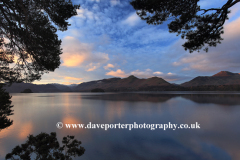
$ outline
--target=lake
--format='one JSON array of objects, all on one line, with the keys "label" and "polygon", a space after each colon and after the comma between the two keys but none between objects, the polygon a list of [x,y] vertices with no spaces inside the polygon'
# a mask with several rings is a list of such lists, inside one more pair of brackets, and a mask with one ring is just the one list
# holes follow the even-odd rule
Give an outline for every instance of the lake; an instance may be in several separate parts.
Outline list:
[{"label": "lake", "polygon": [[[7,153],[11,152],[12,148],[25,142],[29,134],[37,135],[42,132],[56,132],[59,142],[65,136],[70,135],[74,135],[76,139],[80,140],[86,151],[83,156],[76,158],[86,160],[182,160],[240,160],[240,96],[239,92],[143,92],[141,93],[37,93],[29,94],[17,93],[11,94],[14,114],[8,118],[13,119],[13,125],[6,129],[3,129],[0,133],[0,159],[3,159]],[[138,124],[139,128],[133,128],[130,130],[127,128],[110,128],[106,130],[99,128],[91,129],[81,128],[66,128],[64,124],[89,124],[94,124]],[[187,124],[199,124],[199,128],[165,128],[157,128],[153,131],[148,127],[152,124],[170,124]],[[59,129],[55,126],[59,122],[63,122],[63,128]],[[145,124],[150,124],[144,129],[139,126]]]}]

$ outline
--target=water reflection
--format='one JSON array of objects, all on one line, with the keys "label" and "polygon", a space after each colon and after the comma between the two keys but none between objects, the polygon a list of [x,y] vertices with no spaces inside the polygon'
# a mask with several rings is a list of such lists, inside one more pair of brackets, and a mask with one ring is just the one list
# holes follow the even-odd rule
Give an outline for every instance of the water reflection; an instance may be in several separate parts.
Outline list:
[{"label": "water reflection", "polygon": [[179,95],[163,94],[149,94],[131,93],[120,93],[118,94],[104,94],[90,95],[86,95],[82,96],[82,98],[87,99],[99,99],[103,100],[120,101],[127,101],[138,102],[142,101],[153,102],[165,102],[170,99]]},{"label": "water reflection", "polygon": [[188,99],[197,103],[207,104],[211,103],[214,104],[223,105],[227,106],[240,105],[240,95],[238,94],[187,94],[189,95],[184,94],[186,95],[181,95],[181,97]]},{"label": "water reflection", "polygon": [[[10,152],[13,147],[26,141],[26,135],[31,134],[37,135],[42,132],[57,132],[58,140],[67,135],[75,135],[76,139],[82,141],[82,146],[87,150],[81,158],[86,160],[97,159],[126,159],[137,160],[141,159],[192,160],[221,160],[240,159],[239,151],[240,149],[239,127],[237,127],[240,120],[240,95],[236,94],[220,94],[216,95],[210,94],[205,95],[191,94],[163,94],[129,93],[110,94],[68,93],[57,93],[47,94],[40,93],[36,94],[13,94],[14,114],[12,117],[14,124],[5,131],[0,133],[0,155],[0,160],[6,152]],[[136,129],[130,131],[126,129],[114,129],[106,131],[99,129],[68,129],[64,128],[60,130],[56,128],[56,122],[71,123],[80,123],[87,124],[90,122],[97,124],[116,123],[130,124],[135,122],[139,124],[147,123],[150,124],[162,123],[191,124],[197,122],[201,124],[201,129],[197,130],[190,129],[176,130],[174,131],[170,129],[165,131],[159,129],[154,131],[143,129]]]},{"label": "water reflection", "polygon": [[209,93],[203,94],[192,94],[191,92],[188,94],[178,94],[180,93],[172,94],[164,94],[158,93],[160,94],[154,93],[156,94],[150,93],[129,93],[109,94],[88,95],[82,96],[82,98],[87,99],[94,99],[116,101],[132,101],[137,102],[142,101],[159,103],[160,102],[165,102],[173,98],[180,97],[187,99],[188,99],[197,103],[210,103],[222,105],[230,105],[228,106],[236,105],[240,105],[240,94],[228,93],[230,94],[207,94]]},{"label": "water reflection", "polygon": [[[165,137],[158,138],[158,137],[153,138],[149,138],[149,136],[136,136],[132,137],[125,138],[123,142],[111,143],[110,142],[110,146],[105,147],[109,149],[103,153],[101,159],[125,159],[130,160],[134,159],[135,160],[139,159],[144,160],[158,160],[156,159],[165,160],[203,160],[222,159],[226,160],[231,159],[229,155],[219,148],[212,146],[203,145],[197,146],[199,148],[198,151],[195,150],[191,147],[186,146],[173,138]],[[107,154],[103,154],[108,152],[115,153],[115,155]],[[208,151],[214,151],[219,153],[216,154]]]}]

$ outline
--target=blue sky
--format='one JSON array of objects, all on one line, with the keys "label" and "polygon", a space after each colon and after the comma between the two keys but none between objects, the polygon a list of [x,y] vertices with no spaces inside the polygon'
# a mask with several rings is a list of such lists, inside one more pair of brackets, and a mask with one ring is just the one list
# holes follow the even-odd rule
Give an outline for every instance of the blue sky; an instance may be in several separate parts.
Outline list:
[{"label": "blue sky", "polygon": [[[123,78],[130,75],[134,75],[139,78],[147,78],[155,76],[161,77],[172,83],[181,83],[192,79],[197,76],[209,76],[223,70],[239,73],[240,62],[240,31],[238,26],[240,26],[240,11],[239,13],[240,3],[231,8],[230,18],[224,26],[224,41],[215,48],[209,48],[208,54],[203,51],[190,53],[182,48],[183,40],[175,34],[168,32],[167,23],[156,26],[147,24],[138,17],[133,7],[129,4],[129,0],[73,0],[74,4],[82,5],[78,11],[78,15],[69,19],[71,25],[66,32],[59,31],[58,35],[62,42],[63,53],[61,56],[61,65],[55,72],[51,72],[42,76],[42,80],[33,82],[39,84],[53,83],[68,84],[76,84],[93,80],[115,77],[119,77]],[[216,7],[216,3],[220,6],[226,2],[226,0],[214,0],[210,1],[204,0],[200,0],[200,4],[202,8]]]}]

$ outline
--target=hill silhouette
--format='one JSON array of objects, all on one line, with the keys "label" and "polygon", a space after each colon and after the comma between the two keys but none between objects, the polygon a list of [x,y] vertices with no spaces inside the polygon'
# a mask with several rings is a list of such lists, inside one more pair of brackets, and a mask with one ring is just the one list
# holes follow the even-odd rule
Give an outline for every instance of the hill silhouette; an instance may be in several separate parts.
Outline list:
[{"label": "hill silhouette", "polygon": [[75,89],[75,91],[89,91],[95,88],[100,88],[106,91],[160,91],[175,87],[175,85],[173,85],[163,79],[158,77],[154,77],[146,79],[140,79],[132,75],[130,76],[122,79],[120,78],[113,78],[100,80],[82,83],[78,85]]},{"label": "hill silhouette", "polygon": [[153,77],[146,79],[140,79],[132,75],[128,77],[124,78],[112,78],[92,81],[88,82],[84,82],[78,85],[66,86],[68,85],[56,84],[57,83],[52,84],[40,85],[28,83],[15,83],[11,85],[13,86],[8,87],[4,87],[7,92],[14,93],[19,93],[25,89],[31,89],[33,93],[50,92],[89,92],[94,89],[98,88],[104,90],[105,92],[138,91],[240,91],[240,73],[234,73],[227,71],[222,71],[212,76],[199,76],[191,80],[180,85],[172,84],[163,79],[159,77]]},{"label": "hill silhouette", "polygon": [[227,71],[222,71],[218,73],[213,75],[214,76],[199,76],[195,78],[188,82],[181,84],[181,86],[186,87],[198,86],[213,85],[240,85],[240,74],[236,73],[232,73]]}]

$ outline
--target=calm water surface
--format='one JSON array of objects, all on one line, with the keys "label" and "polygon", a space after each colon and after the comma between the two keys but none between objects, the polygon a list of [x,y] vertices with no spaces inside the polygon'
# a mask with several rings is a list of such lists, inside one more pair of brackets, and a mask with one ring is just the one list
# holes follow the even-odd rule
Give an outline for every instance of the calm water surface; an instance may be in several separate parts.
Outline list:
[{"label": "calm water surface", "polygon": [[[44,93],[22,94],[12,94],[12,102],[14,106],[14,115],[9,117],[13,120],[13,125],[6,129],[0,131],[0,159],[4,159],[5,155],[10,152],[17,145],[24,143],[29,134],[37,135],[42,132],[56,132],[60,142],[65,135],[74,135],[77,139],[82,141],[82,146],[86,149],[85,154],[77,159],[90,160],[185,160],[240,160],[240,93],[201,92],[201,95],[197,92],[167,92],[165,93],[94,93]],[[101,129],[67,129],[65,128],[59,129],[55,126],[57,122],[83,124],[87,124],[90,122],[98,124],[113,123],[117,123],[130,124],[135,122],[139,124],[161,124],[165,123],[186,124],[199,123],[202,129],[179,129],[175,130],[169,129],[165,131],[161,129],[152,130],[148,129],[134,129],[130,131],[127,129],[110,129],[106,131]]]}]

